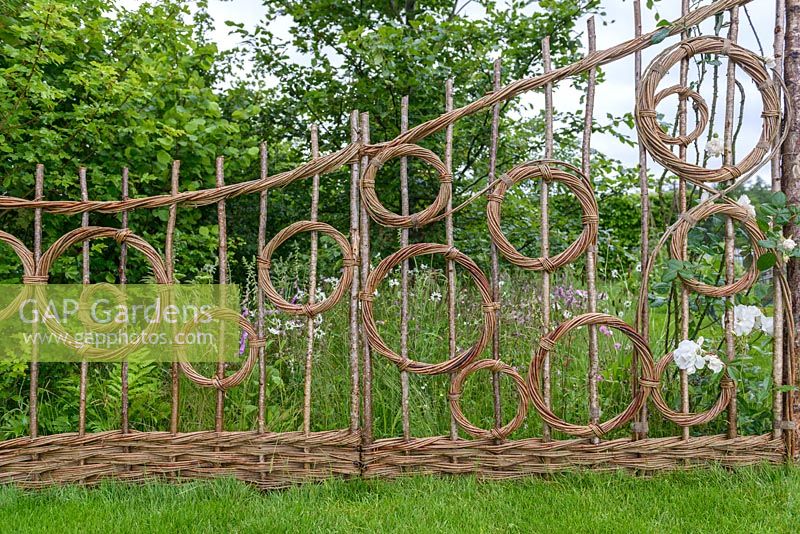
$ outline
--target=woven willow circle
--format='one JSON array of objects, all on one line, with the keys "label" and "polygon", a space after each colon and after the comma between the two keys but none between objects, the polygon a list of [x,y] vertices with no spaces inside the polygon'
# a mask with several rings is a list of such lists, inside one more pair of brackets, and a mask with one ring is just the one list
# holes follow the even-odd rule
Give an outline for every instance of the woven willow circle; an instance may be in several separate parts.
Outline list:
[{"label": "woven willow circle", "polygon": [[50,247],[43,255],[38,266],[37,274],[43,277],[42,281],[46,282],[51,268],[55,261],[72,246],[81,242],[101,238],[112,238],[119,243],[125,243],[130,247],[142,253],[150,265],[157,283],[162,284],[169,284],[169,279],[162,258],[154,248],[146,241],[129,230],[106,227],[89,226],[75,229],[63,235],[55,242]]},{"label": "woven willow circle", "polygon": [[111,332],[120,328],[119,324],[112,321],[108,323],[98,323],[90,314],[90,301],[96,293],[105,291],[114,294],[115,298],[122,302],[126,302],[126,295],[119,287],[112,284],[104,283],[86,285],[83,287],[80,296],[78,306],[77,316],[84,325],[91,327],[92,331],[99,332]]},{"label": "woven willow circle", "polygon": [[[129,230],[106,227],[89,226],[75,229],[63,235],[43,254],[37,267],[37,279],[39,283],[46,283],[51,269],[56,260],[74,244],[100,238],[112,238],[119,243],[126,243],[129,247],[142,253],[150,265],[157,283],[155,289],[158,293],[158,299],[166,302],[170,301],[169,280],[165,266],[158,252],[146,241]],[[45,326],[58,336],[61,343],[71,346],[84,359],[94,361],[106,361],[119,360],[142,346],[145,336],[153,333],[159,326],[158,321],[148,322],[141,336],[137,337],[138,341],[128,343],[115,349],[102,349],[77,341],[69,335],[57,321],[45,317]],[[37,291],[37,300],[41,306],[44,293]]]},{"label": "woven willow circle", "polygon": [[[16,237],[4,231],[0,231],[0,243],[6,243],[12,248],[20,260],[23,270],[23,283],[27,285],[38,281],[35,272],[36,268],[33,253]],[[0,320],[4,320],[18,313],[22,303],[29,298],[32,291],[29,287],[24,287],[9,305],[0,311]]]},{"label": "woven willow circle", "polygon": [[686,146],[698,139],[707,126],[709,118],[709,112],[707,104],[700,94],[692,89],[678,85],[674,85],[659,92],[655,97],[655,107],[668,96],[674,94],[678,95],[681,100],[690,99],[694,102],[698,115],[697,123],[693,131],[686,135],[682,136],[670,136],[660,128],[657,131],[663,143]]},{"label": "woven willow circle", "polygon": [[[722,413],[727,407],[733,397],[735,390],[735,382],[726,374],[721,378],[720,389],[720,395],[715,403],[709,410],[702,412],[678,412],[671,409],[664,399],[659,387],[653,388],[652,397],[653,402],[664,417],[682,427],[700,425],[710,422]],[[655,367],[657,378],[660,381],[667,367],[675,359],[671,351],[657,362]]]},{"label": "woven willow circle", "polygon": [[[745,49],[725,39],[708,37],[701,37],[683,41],[679,44],[662,52],[650,65],[642,78],[635,111],[636,124],[639,140],[657,162],[677,175],[693,182],[719,182],[738,178],[758,166],[768,154],[779,129],[780,117],[780,99],[775,86],[760,57]],[[762,129],[760,139],[754,148],[735,165],[724,165],[717,169],[708,169],[683,160],[671,150],[659,123],[656,108],[659,99],[656,92],[659,83],[669,69],[681,61],[698,54],[716,54],[725,55],[750,76],[760,91],[762,103]],[[677,140],[682,144],[692,136]],[[666,96],[663,90],[659,95]]]},{"label": "woven willow circle", "polygon": [[[650,390],[658,385],[655,373],[653,358],[647,343],[636,330],[615,316],[599,313],[586,313],[564,322],[540,340],[538,350],[531,362],[528,377],[528,386],[532,401],[544,421],[552,427],[571,435],[583,437],[599,437],[620,427],[632,419],[644,405]],[[546,404],[540,390],[543,363],[557,341],[574,328],[588,325],[605,325],[618,330],[625,334],[632,342],[642,374],[638,381],[640,386],[634,394],[632,401],[624,411],[611,419],[597,424],[581,425],[571,424],[556,416]]]},{"label": "woven willow circle", "polygon": [[749,289],[758,280],[759,272],[756,261],[764,251],[758,243],[766,238],[758,226],[756,220],[751,217],[744,208],[733,203],[724,204],[706,204],[691,212],[690,216],[685,215],[677,224],[670,243],[670,253],[672,257],[686,262],[685,251],[689,231],[696,223],[716,214],[726,215],[742,223],[751,243],[753,260],[744,275],[734,282],[723,286],[714,286],[708,285],[691,278],[681,278],[683,284],[695,292],[704,295],[717,298],[728,297]]},{"label": "woven willow circle", "polygon": [[[370,345],[374,350],[393,362],[402,370],[424,375],[432,375],[456,371],[473,360],[483,351],[492,335],[495,319],[495,315],[499,305],[492,300],[491,291],[488,280],[474,261],[453,247],[441,244],[419,243],[404,247],[382,260],[370,274],[361,295],[363,327]],[[453,358],[442,362],[433,364],[403,358],[389,347],[379,335],[373,313],[373,294],[381,282],[394,267],[411,258],[429,254],[441,254],[465,268],[477,286],[482,298],[483,326],[478,339],[472,347],[462,351]]]},{"label": "woven willow circle", "polygon": [[[511,366],[499,360],[484,359],[472,362],[457,373],[451,383],[449,398],[451,413],[456,422],[469,434],[475,437],[503,440],[521,426],[527,414],[528,398],[527,388],[524,380]],[[501,373],[510,377],[514,382],[519,398],[517,410],[514,418],[501,428],[483,429],[472,424],[464,415],[460,405],[460,397],[465,381],[470,374],[482,369],[488,369],[495,373]]]},{"label": "woven willow circle", "polygon": [[[372,218],[381,225],[396,228],[415,228],[424,226],[433,220],[445,208],[450,197],[450,185],[452,181],[452,174],[438,156],[431,151],[414,144],[401,144],[380,150],[369,162],[360,183],[361,197],[366,208]],[[400,157],[413,157],[421,159],[431,165],[439,174],[439,191],[432,204],[420,212],[410,215],[401,215],[391,212],[385,208],[378,198],[375,189],[375,177],[380,167],[388,161]]]},{"label": "woven willow circle", "polygon": [[[326,223],[310,221],[298,221],[288,226],[275,235],[271,241],[265,246],[257,260],[258,265],[259,285],[267,297],[278,309],[291,314],[312,317],[331,309],[342,298],[352,282],[353,272],[352,268],[356,263],[350,244],[346,238],[334,228]],[[331,238],[336,242],[343,255],[343,266],[341,278],[335,289],[330,295],[320,302],[301,304],[293,304],[284,299],[277,291],[271,281],[269,272],[272,254],[281,244],[298,233],[309,232],[318,232]]]},{"label": "woven willow circle", "polygon": [[[591,186],[578,169],[568,164],[557,163],[567,168],[569,172],[554,166],[555,162],[535,161],[517,166],[502,177],[492,193],[488,195],[487,212],[488,229],[493,241],[504,257],[513,264],[524,269],[551,272],[573,261],[585,252],[587,248],[596,241],[599,221],[597,204]],[[541,178],[548,182],[554,181],[564,184],[577,198],[583,212],[582,218],[583,228],[579,237],[563,251],[551,257],[530,258],[518,252],[501,231],[501,205],[508,188],[524,180]]]},{"label": "woven willow circle", "polygon": [[[212,387],[223,391],[239,385],[247,378],[259,356],[259,348],[265,346],[265,339],[259,339],[254,327],[240,314],[229,309],[216,307],[204,312],[205,315],[215,319],[235,321],[246,332],[248,341],[248,354],[247,358],[238,370],[232,374],[224,377],[214,376],[210,378],[198,373],[191,364],[184,357],[185,351],[180,344],[176,344],[179,365],[186,377],[194,383],[202,387]],[[185,323],[180,332],[185,336],[195,326],[200,319],[199,314],[192,321]]]}]

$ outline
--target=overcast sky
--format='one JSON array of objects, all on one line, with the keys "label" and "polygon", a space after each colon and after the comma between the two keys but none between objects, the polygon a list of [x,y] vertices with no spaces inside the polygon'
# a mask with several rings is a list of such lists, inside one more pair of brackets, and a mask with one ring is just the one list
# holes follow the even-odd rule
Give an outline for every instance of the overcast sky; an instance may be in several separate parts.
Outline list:
[{"label": "overcast sky", "polygon": [[[634,110],[633,59],[633,55],[603,67],[606,81],[597,88],[595,117],[603,122],[607,112],[617,116]],[[236,46],[238,38],[229,34],[228,20],[243,24],[250,31],[263,17],[265,9],[261,0],[233,0],[229,1],[209,0],[209,11],[215,22],[215,28],[212,36],[222,50]],[[754,0],[748,8],[755,32],[751,28],[744,11],[740,10],[739,44],[760,54],[756,36],[760,39],[766,56],[773,56],[772,46],[774,19],[774,0]],[[634,36],[632,0],[603,0],[602,5],[606,15],[596,19],[598,49],[608,48]],[[747,96],[742,129],[736,151],[742,155],[754,146],[760,133],[761,124],[759,99],[753,83],[739,70]],[[610,135],[594,134],[592,141],[592,147],[632,165],[638,161],[637,150],[621,143]],[[581,108],[580,93],[569,87],[566,81],[556,87],[555,101],[557,108],[567,111]],[[663,0],[655,4],[661,17],[672,20],[680,16],[680,2],[676,0]],[[287,39],[292,20],[283,19],[270,28],[277,36]],[[643,32],[652,31],[656,25],[655,12],[646,10],[643,0]],[[661,45],[651,47],[642,54],[645,67],[655,55],[666,46],[674,41],[674,37]],[[671,96],[658,109],[668,117],[673,116],[677,98]],[[537,111],[543,104],[543,95],[534,92],[524,96],[522,101],[532,103]],[[480,7],[470,3],[464,11],[471,17],[482,16]],[[704,34],[713,36],[713,19],[701,25]],[[141,2],[137,0],[121,0],[122,6],[133,7]],[[667,76],[677,80],[677,67]],[[722,114],[716,116],[717,126],[721,126]],[[674,83],[666,80],[661,85],[665,87]],[[264,80],[273,85],[278,80]],[[298,54],[297,61],[307,60]],[[709,98],[708,91],[703,91],[704,97]],[[689,130],[695,125],[690,120]],[[585,28],[585,20],[580,24]]]}]

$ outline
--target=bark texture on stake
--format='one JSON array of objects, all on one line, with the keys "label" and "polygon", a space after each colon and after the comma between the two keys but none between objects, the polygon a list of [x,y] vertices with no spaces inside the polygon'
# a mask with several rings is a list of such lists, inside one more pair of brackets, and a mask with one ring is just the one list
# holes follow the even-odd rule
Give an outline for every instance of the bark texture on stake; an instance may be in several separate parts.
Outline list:
[{"label": "bark texture on stake", "polygon": [[[402,358],[408,358],[408,276],[409,264],[408,260],[404,260],[401,265],[401,285],[400,352]],[[410,439],[409,392],[409,379],[407,370],[400,370],[401,386],[401,407],[403,435],[404,439]],[[410,214],[408,183],[408,164],[407,157],[401,157],[400,162],[401,213],[404,217]],[[407,95],[402,97],[401,104],[401,116],[400,133],[405,133],[408,129],[408,115],[409,99]],[[402,228],[400,238],[401,248],[409,245],[409,232],[408,228]],[[448,210],[453,206],[451,201]]]},{"label": "bark texture on stake", "polygon": [[[79,435],[83,436],[85,432],[86,422],[87,383],[88,377],[88,361],[82,361],[80,365],[79,404]],[[90,284],[90,245],[88,240],[84,240],[82,246],[82,284],[86,285]],[[79,167],[79,176],[81,195],[82,201],[88,201],[88,187],[85,167]],[[85,211],[82,215],[81,227],[89,227],[89,213]]]},{"label": "bark texture on stake", "polygon": [[[647,164],[647,152],[643,145],[638,143],[638,171],[640,195],[641,223],[641,235],[640,239],[641,253],[640,265],[644,265],[649,255],[649,218],[650,212],[648,175]],[[644,405],[636,421],[636,427],[633,434],[635,439],[643,439],[647,433],[647,405]],[[638,95],[641,80],[642,66],[642,56],[640,51],[634,54],[634,73],[635,91]],[[635,37],[641,36],[642,32],[641,9],[641,0],[633,0]],[[645,307],[641,322],[640,334],[649,344],[649,308]],[[637,372],[638,362],[634,359],[632,367],[633,387],[634,395],[638,387]]]},{"label": "bark texture on stake", "polygon": [[[258,433],[264,433],[266,428],[265,416],[266,394],[266,371],[265,348],[260,346],[258,359],[259,377],[258,408]],[[259,196],[258,251],[262,251],[266,243],[266,235],[268,190],[263,190]],[[265,303],[263,290],[259,284],[256,290],[257,302],[257,319],[256,328],[259,339],[263,339],[265,332]],[[268,151],[266,142],[261,142],[260,147],[260,172],[263,180],[268,175]],[[259,460],[263,463],[264,457],[260,455]]]},{"label": "bark texture on stake", "polygon": [[[800,0],[786,0],[786,25],[784,77],[788,89],[787,97],[795,110],[800,109]],[[787,197],[787,204],[800,206],[800,121],[794,119],[790,126],[788,135],[783,146],[782,175],[784,180],[783,189]],[[800,289],[800,261],[796,257],[788,263],[788,286],[793,288],[791,298],[792,308],[795,312],[795,325],[787,325],[787,331],[793,327],[796,332],[800,330]],[[800,421],[800,393],[787,393],[787,410],[792,413],[795,422]],[[800,370],[800,336],[796,336],[793,359],[787,363],[785,375],[791,378],[792,368]],[[800,225],[796,222],[785,229],[785,234],[800,241]],[[796,458],[800,456],[800,428],[795,428],[793,447]],[[791,434],[789,429],[787,436]],[[791,437],[786,438],[791,441]]]},{"label": "bark texture on stake", "polygon": [[[540,181],[541,243],[541,256],[546,258],[550,256],[549,237],[549,184],[543,177]],[[544,155],[545,159],[552,159],[553,155],[553,83],[545,85],[545,148]],[[549,332],[551,326],[550,271],[542,271],[542,336]],[[543,362],[542,377],[542,393],[544,404],[549,408],[551,403],[551,380],[550,357],[548,353]],[[543,38],[542,47],[543,73],[548,73],[552,70],[550,44],[550,36]],[[543,439],[548,442],[551,437],[551,430],[547,423],[543,423]]]},{"label": "bark texture on stake", "polygon": [[[680,295],[681,323],[680,328],[681,340],[688,338],[690,321],[689,316],[689,287],[683,282],[680,286]],[[688,388],[688,373],[684,370],[679,371],[680,381],[681,411],[686,414],[690,414],[690,408]],[[678,196],[679,208],[682,216],[688,211],[686,182],[684,175],[679,174],[679,185]],[[687,128],[687,111],[685,98],[679,98],[678,109],[679,136],[685,136]],[[679,85],[683,87],[688,87],[688,79],[689,57],[681,59]],[[686,144],[679,144],[678,156],[681,161],[685,161],[687,156]],[[690,435],[690,426],[684,426],[681,430],[683,439],[688,439]],[[681,252],[684,257],[688,257],[688,238],[683,244]],[[687,14],[689,0],[682,0],[682,15]],[[682,40],[688,38],[688,32],[684,30],[681,35]]]},{"label": "bark texture on stake", "polygon": [[[729,59],[727,67],[724,131],[724,144],[723,165],[734,165],[733,146],[733,135],[735,87],[735,63]],[[735,247],[735,233],[732,217],[725,217],[725,278],[726,284],[733,284],[735,277],[735,265],[734,261]],[[725,313],[725,341],[726,355],[729,362],[735,358],[736,350],[733,329],[735,295],[727,298]],[[728,409],[728,437],[732,438],[737,436],[737,409],[736,386],[735,381]],[[733,7],[730,12],[730,23],[728,33],[728,40],[735,44],[738,37],[738,7]]]},{"label": "bark texture on stake", "polygon": [[[448,310],[449,358],[454,358],[457,352],[456,339],[456,283],[455,266],[453,261],[445,259],[448,287],[447,297]],[[453,185],[450,181],[447,205],[446,209],[448,214],[445,220],[446,243],[449,247],[454,247],[454,229],[453,214],[449,212],[453,209]],[[453,123],[446,127],[445,150],[445,159],[444,163],[448,173],[452,175]],[[452,79],[447,79],[445,87],[445,101],[446,111],[452,110],[453,104],[453,90]],[[450,437],[454,440],[458,439],[458,422],[455,415],[451,409],[450,426]],[[455,380],[455,374],[451,372],[450,381],[452,386]]]},{"label": "bark texture on stake", "polygon": [[[489,184],[493,183],[496,177],[497,154],[499,138],[500,103],[493,105],[492,114],[489,167],[487,180]],[[497,247],[493,239],[490,245],[491,279],[492,297],[494,302],[500,303],[499,272],[499,264]],[[502,426],[502,415],[500,393],[499,373],[492,371],[493,402],[495,425],[498,429]],[[499,310],[494,319],[492,342],[492,359],[499,360],[500,354],[499,319],[500,315]],[[501,86],[501,59],[497,58],[493,65],[493,91],[498,91]]]},{"label": "bark texture on stake", "polygon": [[[167,225],[165,239],[165,260],[168,278],[170,284],[175,284],[175,272],[174,237],[177,214],[177,203],[172,203],[169,207]],[[171,406],[170,431],[174,434],[178,432],[179,405],[179,365],[176,361],[171,364]],[[180,160],[174,160],[171,169],[171,194],[173,197],[178,196],[180,167]]]},{"label": "bark texture on stake", "polygon": [[[217,208],[217,213],[219,233],[219,249],[218,253],[219,263],[219,283],[222,287],[228,283],[227,246],[227,235],[226,212],[225,199],[218,201]],[[216,394],[215,430],[222,433],[224,422],[224,408],[225,392],[223,388],[218,388]],[[215,170],[217,187],[224,187],[224,158],[220,156],[216,160]],[[219,362],[217,366],[217,379],[222,381],[225,377],[225,366],[223,362]],[[220,346],[218,350],[223,351],[227,348]],[[220,329],[224,329],[224,324],[220,323]],[[224,335],[219,338],[224,340]]]},{"label": "bark texture on stake", "polygon": [[[371,348],[365,332],[366,329],[362,321],[362,332],[361,330],[363,365],[363,416],[362,439],[367,446],[372,443],[373,436],[372,405],[372,377]],[[359,214],[360,226],[360,274],[362,287],[366,286],[370,271],[370,247],[369,236],[370,222],[363,196],[360,200],[360,210]],[[369,113],[361,113],[360,120],[361,142],[365,144],[369,143],[370,134],[369,127]],[[363,191],[363,178],[368,171],[369,157],[365,155],[361,161],[361,191]]]},{"label": "bark texture on stake", "polygon": [[[781,422],[783,418],[783,394],[779,389],[784,383],[784,310],[782,289],[780,284],[774,282],[773,315],[773,367],[772,378],[775,391],[773,393],[773,437],[778,438],[782,435]],[[776,81],[782,77],[783,72],[784,23],[785,15],[785,0],[775,0],[775,10],[776,14],[773,47],[773,54],[776,63],[774,77]],[[781,192],[780,154],[775,154],[771,161],[771,191],[776,192]],[[773,269],[773,279],[776,280],[784,274],[782,264],[777,264]]]},{"label": "bark texture on stake", "polygon": [[[597,331],[595,324],[589,324],[589,371],[588,375],[589,393],[589,416],[590,424],[597,425],[600,411],[598,396],[597,381],[599,371]],[[589,78],[587,87],[582,149],[582,173],[591,185],[591,176],[590,147],[592,131],[593,114],[596,80],[596,69],[592,68],[589,72]],[[597,242],[595,238],[588,250],[586,258],[586,271],[589,313],[595,313],[597,309],[596,274]],[[592,16],[587,22],[589,55],[596,50],[596,39],[594,19]],[[599,435],[592,438],[595,443],[599,441]]]},{"label": "bark texture on stake", "polygon": [[[128,411],[128,362],[124,360],[121,364],[121,427],[123,433],[128,433],[129,428]],[[127,284],[126,268],[127,266],[127,254],[128,248],[127,244],[124,240],[120,245],[120,252],[118,272],[119,282],[122,286]],[[122,171],[122,181],[121,185],[122,193],[122,199],[127,200],[129,193],[129,170],[125,166]],[[121,218],[121,229],[124,231],[128,229],[128,212],[123,210]]]},{"label": "bark texture on stake", "polygon": [[[360,426],[359,342],[360,337],[359,324],[359,304],[358,297],[360,285],[360,274],[358,260],[352,268],[352,280],[350,296],[349,323],[350,363],[351,385],[350,412],[350,432],[356,432]],[[357,261],[360,256],[359,246],[360,222],[359,184],[360,172],[358,161],[351,163],[350,202],[350,244]],[[359,142],[359,114],[357,110],[353,110],[350,115],[350,136],[352,145]]]},{"label": "bark texture on stake", "polygon": [[[32,347],[32,360],[30,365],[29,414],[30,419],[29,428],[31,438],[36,438],[38,435],[38,386],[39,364],[37,360],[39,353],[39,345],[35,343]],[[34,210],[34,239],[33,250],[34,264],[38,267],[42,252],[42,209],[38,208]],[[37,164],[35,174],[35,193],[34,199],[40,202],[43,198],[44,166],[41,164]]]},{"label": "bark texture on stake", "polygon": [[[311,432],[311,405],[313,358],[314,352],[315,318],[310,315],[307,319],[307,348],[305,365],[304,390],[303,430],[307,435]],[[318,233],[312,230],[311,232],[308,301],[312,307],[315,301],[317,277]],[[317,223],[318,217],[319,191],[319,175],[315,174],[312,180],[310,220]],[[319,157],[318,126],[312,123],[310,134],[312,160]]]}]

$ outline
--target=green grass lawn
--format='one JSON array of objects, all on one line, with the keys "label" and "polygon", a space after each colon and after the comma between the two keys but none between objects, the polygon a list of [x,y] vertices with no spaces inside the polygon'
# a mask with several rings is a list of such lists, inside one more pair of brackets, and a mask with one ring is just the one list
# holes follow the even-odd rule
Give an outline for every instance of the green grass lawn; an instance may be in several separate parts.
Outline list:
[{"label": "green grass lawn", "polygon": [[264,493],[232,480],[178,484],[127,485],[111,482],[97,488],[67,487],[28,492],[10,487],[0,487],[0,528],[4,532],[55,531],[60,532],[316,532],[334,531],[355,532],[688,532],[791,532],[800,525],[800,469],[784,467],[760,467],[727,471],[716,469],[664,474],[646,478],[621,474],[578,473],[508,482],[481,482],[469,477],[424,477],[387,481],[332,481],[319,485],[307,485],[284,491]]}]

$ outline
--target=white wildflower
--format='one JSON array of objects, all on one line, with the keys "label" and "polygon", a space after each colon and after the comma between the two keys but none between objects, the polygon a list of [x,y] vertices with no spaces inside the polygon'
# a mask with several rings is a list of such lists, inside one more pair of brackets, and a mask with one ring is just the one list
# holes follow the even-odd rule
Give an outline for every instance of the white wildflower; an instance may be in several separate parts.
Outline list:
[{"label": "white wildflower", "polygon": [[639,273],[640,272],[642,271],[642,265],[641,263],[637,263],[635,266],[635,272]]},{"label": "white wildflower", "polygon": [[390,287],[396,287],[400,285],[400,281],[398,279],[394,278],[392,279],[390,279],[389,284]]},{"label": "white wildflower", "polygon": [[279,328],[269,327],[268,330],[268,332],[274,335],[280,335],[282,334],[282,330]]},{"label": "white wildflower", "polygon": [[628,300],[624,302],[624,306],[626,309],[631,307],[632,303],[630,300]]},{"label": "white wildflower", "polygon": [[764,60],[765,66],[769,69],[775,69],[777,65],[776,60],[774,56],[768,56],[764,58]]},{"label": "white wildflower", "polygon": [[701,336],[696,342],[688,339],[681,341],[673,353],[673,360],[678,368],[685,371],[690,375],[699,370],[704,368],[706,364],[706,360],[703,354],[702,347],[704,340]]},{"label": "white wildflower", "polygon": [[779,248],[785,252],[790,252],[796,248],[797,244],[792,238],[784,238],[779,244]]},{"label": "white wildflower", "polygon": [[723,155],[724,148],[722,142],[716,134],[713,138],[709,140],[705,147],[705,151],[708,156],[713,158],[720,157]]},{"label": "white wildflower", "polygon": [[565,309],[563,312],[563,316],[565,319],[569,319],[572,317],[572,313],[568,310]]},{"label": "white wildflower", "polygon": [[751,217],[756,218],[756,212],[755,208],[752,204],[750,198],[746,195],[741,195],[737,201],[736,201],[738,205],[744,208]]},{"label": "white wildflower", "polygon": [[434,302],[440,302],[442,298],[442,294],[437,291],[433,291],[430,296],[430,300]]},{"label": "white wildflower", "polygon": [[612,278],[617,278],[619,277],[619,273],[618,273],[617,269],[612,269],[611,274]]},{"label": "white wildflower", "polygon": [[720,372],[724,368],[724,364],[722,360],[718,356],[714,354],[710,354],[705,358],[705,362],[709,369],[716,374]]}]

